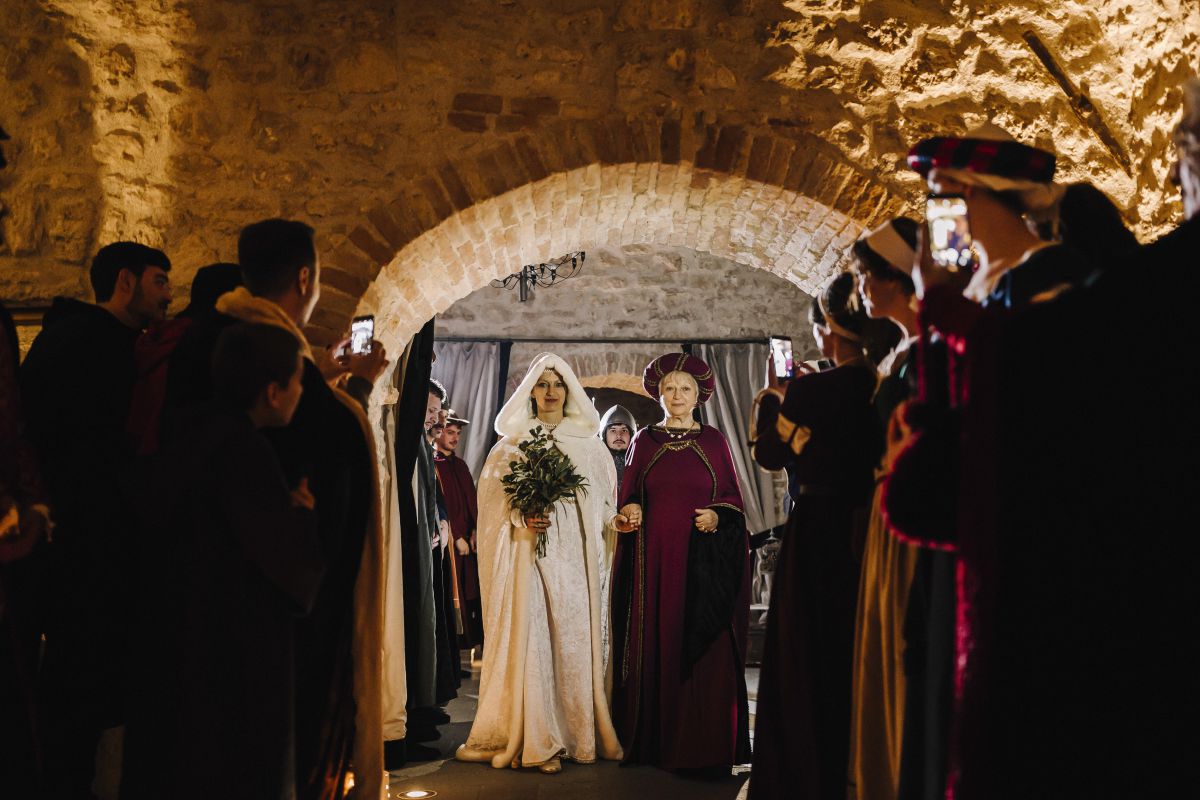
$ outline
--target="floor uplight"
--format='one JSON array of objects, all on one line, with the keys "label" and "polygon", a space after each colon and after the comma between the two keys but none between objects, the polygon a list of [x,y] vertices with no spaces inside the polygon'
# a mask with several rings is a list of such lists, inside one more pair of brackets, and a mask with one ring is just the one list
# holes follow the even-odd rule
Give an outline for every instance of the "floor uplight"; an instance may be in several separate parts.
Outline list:
[{"label": "floor uplight", "polygon": [[409,790],[398,795],[398,797],[414,800],[436,797],[437,793],[436,791],[426,790]]}]

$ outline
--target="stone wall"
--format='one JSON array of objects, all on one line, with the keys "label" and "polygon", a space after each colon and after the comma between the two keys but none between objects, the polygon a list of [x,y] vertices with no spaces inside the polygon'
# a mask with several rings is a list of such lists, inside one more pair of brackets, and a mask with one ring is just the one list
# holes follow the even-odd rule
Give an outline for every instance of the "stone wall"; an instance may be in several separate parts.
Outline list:
[{"label": "stone wall", "polygon": [[0,297],[10,303],[40,303],[56,294],[89,296],[88,284],[83,268],[96,246],[102,200],[100,164],[92,148],[96,140],[94,104],[88,87],[92,80],[92,66],[68,43],[68,30],[62,18],[42,11],[30,3],[5,3],[0,8],[0,123],[12,139],[3,145],[8,168],[0,172]]},{"label": "stone wall", "polygon": [[[806,318],[811,297],[791,283],[773,275],[707,254],[676,248],[630,246],[618,250],[604,249],[588,252],[582,273],[555,286],[536,290],[532,300],[518,303],[515,290],[487,287],[474,292],[437,317],[438,335],[492,338],[563,338],[593,340],[589,343],[515,343],[510,357],[510,389],[518,383],[536,354],[549,349],[569,359],[586,385],[639,387],[641,371],[650,360],[688,340],[764,338],[772,334],[792,336],[797,357],[817,357]],[[673,339],[675,344],[612,344],[604,339]]]},{"label": "stone wall", "polygon": [[[806,290],[831,270],[860,227],[914,204],[921,186],[900,164],[908,144],[933,132],[960,132],[990,116],[1026,141],[1059,150],[1065,180],[1092,179],[1113,195],[1143,238],[1160,233],[1179,215],[1175,192],[1165,182],[1166,155],[1182,79],[1197,68],[1200,0],[1003,2],[706,0],[358,0],[161,0],[25,0],[0,9],[0,122],[10,134],[11,165],[0,178],[5,244],[0,245],[0,296],[28,305],[59,292],[88,296],[82,269],[98,244],[120,236],[165,246],[177,265],[175,281],[185,285],[198,265],[232,257],[237,229],[266,215],[306,218],[320,230],[328,287],[311,331],[318,341],[334,337],[361,303],[396,319],[388,345],[399,346],[411,328],[527,258],[557,257],[553,233],[573,218],[569,196],[549,210],[534,203],[536,185],[561,186],[565,176],[616,182],[594,194],[611,200],[573,230],[593,248],[644,243],[691,247],[778,272]],[[638,229],[665,176],[685,207]]]}]

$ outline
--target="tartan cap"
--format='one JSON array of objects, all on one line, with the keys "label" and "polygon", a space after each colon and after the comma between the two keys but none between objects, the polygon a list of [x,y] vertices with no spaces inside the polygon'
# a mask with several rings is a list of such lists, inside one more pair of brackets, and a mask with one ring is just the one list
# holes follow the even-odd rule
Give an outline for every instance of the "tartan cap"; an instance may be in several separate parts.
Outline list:
[{"label": "tartan cap", "polygon": [[988,126],[963,137],[934,137],[921,141],[910,150],[907,157],[908,166],[925,178],[931,170],[955,170],[995,176],[1019,182],[1048,183],[1053,179],[1057,160],[1053,153],[1017,142],[996,126]]}]

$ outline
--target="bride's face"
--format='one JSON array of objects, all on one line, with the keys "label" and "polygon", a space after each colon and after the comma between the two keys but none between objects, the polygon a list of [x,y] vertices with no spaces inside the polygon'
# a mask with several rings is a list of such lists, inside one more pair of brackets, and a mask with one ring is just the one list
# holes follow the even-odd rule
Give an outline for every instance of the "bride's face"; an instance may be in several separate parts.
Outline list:
[{"label": "bride's face", "polygon": [[568,390],[561,376],[555,370],[545,370],[533,387],[531,394],[539,414],[559,412],[563,410],[567,396]]}]

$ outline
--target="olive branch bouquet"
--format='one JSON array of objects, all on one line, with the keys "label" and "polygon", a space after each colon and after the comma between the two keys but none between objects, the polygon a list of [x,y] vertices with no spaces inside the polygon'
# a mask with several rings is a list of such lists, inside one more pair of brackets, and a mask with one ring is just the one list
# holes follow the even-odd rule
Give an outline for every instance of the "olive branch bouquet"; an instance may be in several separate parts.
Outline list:
[{"label": "olive branch bouquet", "polygon": [[[509,462],[510,473],[500,478],[511,507],[525,516],[546,514],[560,500],[587,494],[588,481],[574,471],[574,466],[568,457],[555,447],[555,440],[539,427],[529,430],[532,438],[517,444],[523,458]],[[546,555],[546,531],[538,532],[536,554],[539,559]]]}]

